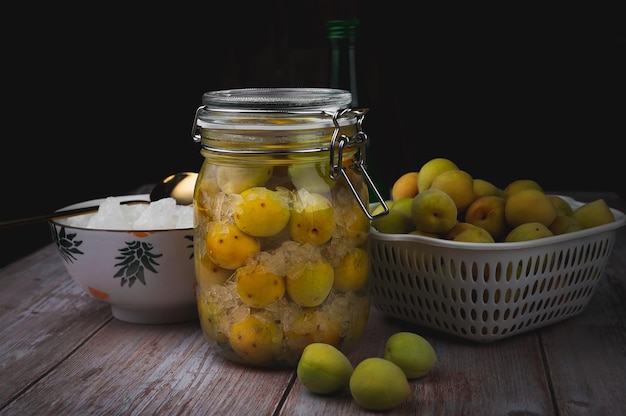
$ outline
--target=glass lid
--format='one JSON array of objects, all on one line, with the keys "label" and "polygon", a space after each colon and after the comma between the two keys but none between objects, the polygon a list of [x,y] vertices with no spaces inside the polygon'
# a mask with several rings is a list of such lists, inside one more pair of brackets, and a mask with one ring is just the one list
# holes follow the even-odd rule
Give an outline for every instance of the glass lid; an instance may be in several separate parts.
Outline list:
[{"label": "glass lid", "polygon": [[350,91],[326,88],[246,88],[242,89],[233,89],[207,92],[203,94],[202,101],[206,111],[282,111],[286,112],[295,111],[334,111],[349,107],[352,98]]}]

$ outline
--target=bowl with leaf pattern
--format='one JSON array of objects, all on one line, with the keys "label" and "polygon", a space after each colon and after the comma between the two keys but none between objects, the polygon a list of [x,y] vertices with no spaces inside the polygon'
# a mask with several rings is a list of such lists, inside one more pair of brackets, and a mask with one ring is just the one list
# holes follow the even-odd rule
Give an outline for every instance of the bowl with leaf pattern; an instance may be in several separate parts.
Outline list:
[{"label": "bowl with leaf pattern", "polygon": [[[72,279],[94,298],[109,303],[114,317],[125,322],[144,324],[164,324],[182,322],[197,319],[197,308],[195,294],[195,274],[193,256],[193,227],[158,229],[135,229],[95,228],[79,224],[78,217],[51,219],[50,227],[59,255]],[[131,200],[144,200],[150,205],[149,195],[130,195],[115,197],[121,204]],[[106,199],[96,199],[68,206],[60,210],[102,204]]]}]

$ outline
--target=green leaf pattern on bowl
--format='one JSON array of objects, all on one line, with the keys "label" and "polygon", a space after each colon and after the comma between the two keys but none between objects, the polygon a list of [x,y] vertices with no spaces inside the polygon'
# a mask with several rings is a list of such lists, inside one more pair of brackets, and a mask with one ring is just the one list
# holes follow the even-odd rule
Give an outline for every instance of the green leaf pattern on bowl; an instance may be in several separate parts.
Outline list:
[{"label": "green leaf pattern on bowl", "polygon": [[76,255],[81,255],[85,254],[78,248],[84,241],[76,239],[77,233],[66,233],[65,227],[60,227],[58,233],[56,227],[52,226],[52,236],[61,256],[66,263],[72,263],[77,259]]},{"label": "green leaf pattern on bowl", "polygon": [[144,271],[146,269],[156,274],[158,272],[155,267],[160,264],[155,260],[163,255],[152,253],[153,248],[153,244],[137,241],[131,242],[126,242],[126,247],[118,250],[122,256],[117,256],[115,260],[122,260],[114,266],[120,268],[113,278],[121,278],[120,286],[124,286],[127,282],[130,289],[137,280],[146,286]]}]

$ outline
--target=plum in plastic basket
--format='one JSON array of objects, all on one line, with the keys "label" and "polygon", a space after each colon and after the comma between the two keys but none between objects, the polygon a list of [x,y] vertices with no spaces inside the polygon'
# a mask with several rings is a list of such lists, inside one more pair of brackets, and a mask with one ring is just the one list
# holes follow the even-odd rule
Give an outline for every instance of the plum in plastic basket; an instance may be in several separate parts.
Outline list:
[{"label": "plum in plastic basket", "polygon": [[[465,243],[408,234],[383,234],[372,228],[368,249],[371,261],[371,294],[373,306],[387,316],[473,341],[490,342],[558,322],[582,312],[591,298],[613,248],[617,229],[624,225],[626,216],[621,212],[611,208],[616,219],[612,223],[571,233],[531,241],[508,243]],[[574,209],[582,204],[569,198],[570,203]]]}]

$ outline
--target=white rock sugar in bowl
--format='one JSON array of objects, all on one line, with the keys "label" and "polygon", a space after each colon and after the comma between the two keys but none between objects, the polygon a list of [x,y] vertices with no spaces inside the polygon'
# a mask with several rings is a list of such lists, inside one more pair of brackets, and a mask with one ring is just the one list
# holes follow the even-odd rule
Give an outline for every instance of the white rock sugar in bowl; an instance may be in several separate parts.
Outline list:
[{"label": "white rock sugar in bowl", "polygon": [[193,210],[191,206],[185,206],[177,205],[175,198],[166,198],[146,204],[141,203],[135,204],[121,204],[121,199],[113,196],[105,199],[100,205],[97,213],[76,216],[67,218],[65,222],[70,226],[97,229],[120,230],[157,230],[189,228],[193,228]]}]

